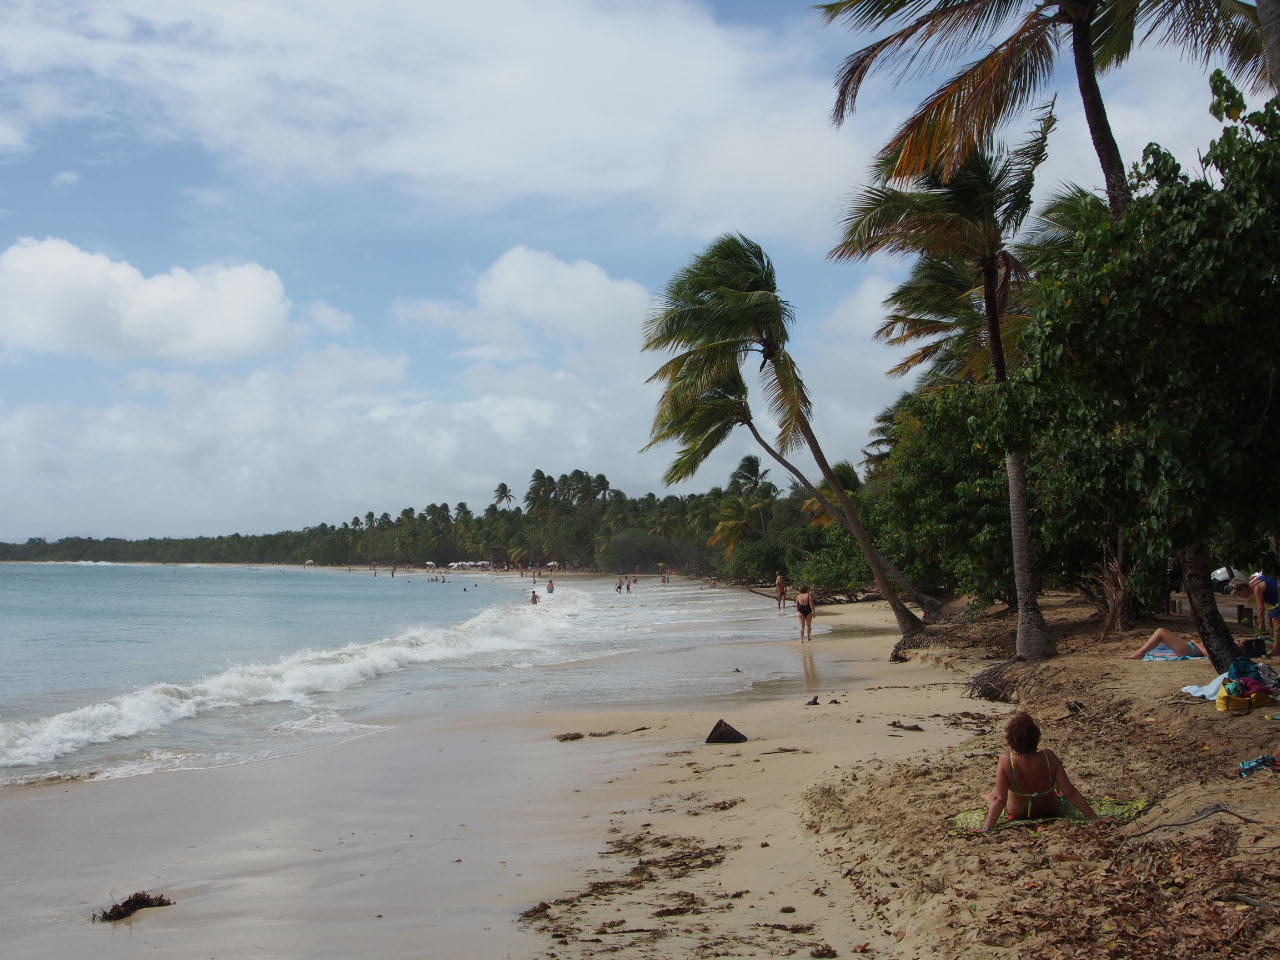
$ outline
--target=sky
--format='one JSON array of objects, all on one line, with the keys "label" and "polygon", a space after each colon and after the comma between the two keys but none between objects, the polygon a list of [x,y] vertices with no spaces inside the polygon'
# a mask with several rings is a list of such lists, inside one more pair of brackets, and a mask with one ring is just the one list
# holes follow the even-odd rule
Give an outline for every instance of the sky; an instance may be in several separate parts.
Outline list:
[{"label": "sky", "polygon": [[[906,266],[888,257],[853,266],[827,262],[844,205],[899,120],[942,78],[874,74],[851,121],[832,127],[833,75],[841,59],[874,38],[824,24],[808,4],[786,0],[491,0],[483,5],[434,0],[6,0],[0,21],[0,540],[270,533],[445,501],[483,510],[501,481],[523,496],[532,471],[602,473],[631,496],[668,492],[660,479],[673,450],[644,451],[658,389],[645,381],[664,357],[640,352],[642,323],[666,281],[720,233],[744,232],[774,259],[781,294],[796,310],[791,346],[815,401],[814,427],[830,459],[858,460],[874,416],[911,384],[883,375],[899,355],[871,338],[885,314],[881,302]],[[1219,129],[1209,116],[1207,72],[1169,50],[1149,49],[1103,80],[1103,94],[1126,163],[1155,139],[1189,165]],[[1102,187],[1068,63],[1057,79],[1059,125],[1039,179],[1044,192],[1067,180]],[[677,495],[720,486],[753,441],[736,433]],[[1010,142],[1023,136],[1031,117],[1011,124]]]}]

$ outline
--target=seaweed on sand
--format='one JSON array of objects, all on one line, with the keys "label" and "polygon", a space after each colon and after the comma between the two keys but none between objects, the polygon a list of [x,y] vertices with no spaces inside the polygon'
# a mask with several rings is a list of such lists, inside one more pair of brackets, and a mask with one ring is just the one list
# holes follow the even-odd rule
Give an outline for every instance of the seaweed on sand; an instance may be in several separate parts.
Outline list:
[{"label": "seaweed on sand", "polygon": [[92,922],[110,922],[127,918],[137,911],[144,908],[172,905],[173,901],[163,895],[157,895],[142,891],[138,891],[120,903],[113,903],[110,907],[94,912],[91,917]]}]

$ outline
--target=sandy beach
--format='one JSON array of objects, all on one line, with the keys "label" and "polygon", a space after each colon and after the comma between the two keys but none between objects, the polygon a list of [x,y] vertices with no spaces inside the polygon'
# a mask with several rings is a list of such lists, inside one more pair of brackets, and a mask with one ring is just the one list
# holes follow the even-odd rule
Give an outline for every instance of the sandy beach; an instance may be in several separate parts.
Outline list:
[{"label": "sandy beach", "polygon": [[[1210,914],[1236,931],[1224,956],[1266,956],[1277,935],[1260,921],[1267,909],[1221,900],[1246,862],[1255,901],[1276,900],[1274,776],[1239,779],[1233,764],[1268,750],[1280,730],[1262,711],[1226,722],[1210,705],[1176,704],[1178,686],[1207,679],[1203,662],[1152,664],[1118,660],[1137,634],[1097,647],[1096,630],[1067,600],[1048,607],[1065,651],[1025,684],[1024,703],[1045,720],[1046,736],[1087,796],[1148,797],[1148,814],[1131,826],[1051,824],[1015,835],[956,836],[949,817],[984,801],[1008,706],[963,698],[966,679],[994,656],[965,642],[965,627],[939,627],[960,645],[918,652],[908,664],[887,660],[895,638],[888,609],[878,602],[820,609],[816,642],[802,645],[793,639],[794,616],[779,616],[780,641],[749,646],[790,666],[786,678],[725,697],[520,713],[488,707],[406,719],[392,729],[335,747],[264,762],[95,782],[53,783],[0,790],[0,938],[7,958],[118,956],[298,957],[401,956],[567,957],[844,956],[861,953],[890,957],[1005,956],[1018,943],[1035,956],[1197,956],[1181,924],[1208,930]],[[1113,861],[1128,831],[1183,820],[1216,800],[1253,823],[1216,815],[1139,841],[1149,872],[1126,875]],[[144,888],[176,901],[116,924],[89,924],[89,912]],[[1161,913],[1150,883],[1162,863],[1199,913]],[[1173,931],[1187,949],[1169,949],[1167,938],[1133,941],[1166,951],[1111,952],[1127,922],[1131,930]],[[729,671],[745,647],[721,644],[664,655],[716,659]],[[720,718],[749,737],[739,745],[702,742]],[[1066,934],[1099,950],[1062,947]]]},{"label": "sandy beach", "polygon": [[[262,762],[100,781],[41,784],[0,790],[0,936],[7,957],[131,955],[140,949],[180,957],[195,943],[206,956],[398,956],[431,943],[441,956],[467,951],[494,957],[537,956],[546,941],[534,929],[515,923],[519,913],[601,869],[596,858],[618,825],[619,811],[648,812],[656,795],[669,795],[673,815],[686,821],[729,791],[752,798],[733,819],[742,835],[771,839],[772,857],[744,862],[736,871],[768,870],[773,888],[804,883],[806,854],[796,846],[795,803],[819,770],[854,756],[899,756],[955,731],[901,734],[884,725],[889,718],[916,714],[882,710],[901,692],[865,689],[892,683],[940,683],[927,694],[941,705],[955,698],[958,677],[932,668],[888,665],[883,659],[893,639],[883,608],[869,605],[823,610],[819,626],[859,627],[860,637],[826,635],[803,647],[790,638],[794,617],[779,615],[779,642],[740,650],[722,644],[669,655],[717,659],[730,672],[737,656],[774,657],[793,678],[697,704],[677,702],[517,714],[487,706],[428,717],[407,717],[390,729],[335,747]],[[176,906],[145,911],[130,921],[108,926],[87,923],[90,912],[143,889],[166,894]],[[721,716],[752,738],[741,746],[707,746],[701,741]],[[697,822],[729,824],[722,812]],[[556,740],[569,731],[584,733],[581,740]],[[822,706],[802,706],[815,694]]]}]

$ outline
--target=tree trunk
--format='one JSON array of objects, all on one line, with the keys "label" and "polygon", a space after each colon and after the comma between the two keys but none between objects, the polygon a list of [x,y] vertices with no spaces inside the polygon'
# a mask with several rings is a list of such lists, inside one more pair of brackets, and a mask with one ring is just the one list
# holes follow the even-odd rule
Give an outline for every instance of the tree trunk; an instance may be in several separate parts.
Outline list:
[{"label": "tree trunk", "polygon": [[1137,618],[1137,605],[1134,599],[1130,581],[1133,564],[1129,553],[1126,549],[1126,530],[1122,527],[1117,527],[1114,553],[1104,540],[1103,558],[1099,574],[1099,590],[1106,603],[1105,616],[1101,640],[1105,641],[1113,630],[1127,630],[1133,627]]},{"label": "tree trunk", "polygon": [[938,599],[920,592],[914,586],[901,572],[898,568],[873,545],[882,563],[889,574],[897,582],[912,601],[921,609],[923,622],[927,624],[940,622],[943,605]]},{"label": "tree trunk", "polygon": [[1123,162],[1111,129],[1097,79],[1093,56],[1092,19],[1097,5],[1090,2],[1071,24],[1072,49],[1079,90],[1093,145],[1103,171],[1110,212],[1113,219],[1119,219],[1131,200]]},{"label": "tree trunk", "polygon": [[1207,551],[1203,542],[1197,542],[1183,550],[1183,561],[1186,592],[1198,633],[1208,656],[1218,673],[1224,673],[1240,652],[1228,628],[1220,613],[1210,577],[1211,569]]},{"label": "tree trunk", "polygon": [[[1008,483],[1012,557],[1018,620],[1016,646],[1017,656],[1027,660],[1040,660],[1057,653],[1038,605],[1030,541],[1024,458],[1022,452],[1006,451],[1006,470]],[[997,385],[1007,379],[1000,328],[1001,305],[998,296],[995,262],[992,258],[982,263],[985,315],[993,376]]]},{"label": "tree trunk", "polygon": [[1007,375],[1000,325],[1002,306],[999,301],[997,270],[993,257],[981,263],[981,270],[983,281],[985,318],[988,342],[988,349],[992,366],[993,380],[997,383],[1005,382]]},{"label": "tree trunk", "polygon": [[[860,521],[855,510],[829,466],[806,419],[800,417],[799,424],[819,467],[840,503],[843,525],[854,538],[872,570],[885,598],[890,604],[903,637],[913,636],[923,630],[925,624],[904,605],[888,578],[880,555]],[[781,465],[800,481],[805,488],[834,516],[838,515],[802,473],[768,444],[759,433],[753,422],[747,420],[746,425],[759,444]]]},{"label": "tree trunk", "polygon": [[1264,47],[1266,64],[1273,88],[1280,90],[1280,0],[1257,0],[1256,5]]},{"label": "tree trunk", "polygon": [[885,569],[880,556],[841,484],[831,468],[805,416],[797,416],[797,424],[821,473],[831,488],[834,496],[848,522],[847,527],[862,551],[881,589],[882,594],[893,610],[897,624],[903,637],[909,637],[923,630],[924,623],[905,606]]},{"label": "tree trunk", "polygon": [[1056,654],[1056,647],[1050,635],[1037,602],[1030,544],[1024,458],[1021,452],[1008,451],[1005,457],[1009,491],[1012,556],[1018,605],[1018,620],[1016,650],[1018,656],[1027,660],[1040,660]]}]

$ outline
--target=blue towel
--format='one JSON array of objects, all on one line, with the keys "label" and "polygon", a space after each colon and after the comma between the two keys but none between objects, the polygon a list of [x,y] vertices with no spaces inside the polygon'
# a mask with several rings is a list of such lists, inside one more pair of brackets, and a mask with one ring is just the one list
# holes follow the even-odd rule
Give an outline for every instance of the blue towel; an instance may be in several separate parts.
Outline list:
[{"label": "blue towel", "polygon": [[1161,644],[1151,650],[1142,657],[1142,660],[1151,661],[1169,661],[1199,659],[1203,659],[1203,654],[1180,656],[1171,648],[1164,644]]}]

